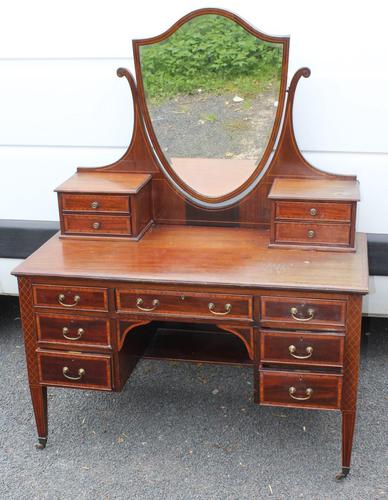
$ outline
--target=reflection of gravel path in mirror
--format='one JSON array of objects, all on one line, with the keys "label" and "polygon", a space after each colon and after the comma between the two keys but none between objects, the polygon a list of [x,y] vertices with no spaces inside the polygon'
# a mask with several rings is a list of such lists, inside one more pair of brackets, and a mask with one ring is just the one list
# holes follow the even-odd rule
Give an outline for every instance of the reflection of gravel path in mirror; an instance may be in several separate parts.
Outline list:
[{"label": "reflection of gravel path in mirror", "polygon": [[256,163],[263,153],[271,133],[277,110],[278,91],[273,84],[254,99],[246,98],[239,102],[233,102],[234,94],[220,95],[214,95],[200,92],[194,95],[182,95],[158,105],[151,106],[150,113],[157,138],[167,158],[174,157],[186,157],[249,159]]}]

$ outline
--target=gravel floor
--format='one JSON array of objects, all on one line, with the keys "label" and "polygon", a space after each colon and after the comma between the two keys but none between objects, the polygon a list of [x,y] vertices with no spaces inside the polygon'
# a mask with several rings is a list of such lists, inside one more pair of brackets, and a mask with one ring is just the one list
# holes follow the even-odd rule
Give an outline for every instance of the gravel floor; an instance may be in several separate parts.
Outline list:
[{"label": "gravel floor", "polygon": [[48,445],[44,451],[35,450],[35,430],[27,383],[20,324],[16,298],[0,297],[1,394],[0,437],[0,499],[225,499],[292,498],[324,499],[328,498],[373,499],[387,497],[387,417],[388,333],[380,322],[375,322],[368,344],[363,346],[358,420],[354,444],[352,473],[345,481],[338,483],[334,480],[340,461],[340,415],[334,412],[318,412],[259,407],[252,403],[252,372],[245,368],[152,362],[141,362],[121,394],[113,394],[55,389],[49,391],[49,409],[50,431]]}]

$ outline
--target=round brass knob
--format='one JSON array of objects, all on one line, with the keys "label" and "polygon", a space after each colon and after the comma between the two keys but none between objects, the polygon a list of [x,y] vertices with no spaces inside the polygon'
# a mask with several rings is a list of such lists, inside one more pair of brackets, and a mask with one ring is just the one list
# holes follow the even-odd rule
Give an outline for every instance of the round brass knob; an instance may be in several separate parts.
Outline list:
[{"label": "round brass knob", "polygon": [[95,222],[92,224],[92,228],[97,230],[98,229],[99,229],[101,225],[100,222]]},{"label": "round brass knob", "polygon": [[317,214],[317,209],[315,208],[311,208],[310,211],[310,215],[312,216],[316,216]]},{"label": "round brass knob", "polygon": [[314,238],[315,236],[315,231],[313,230],[308,230],[307,234],[308,238]]},{"label": "round brass knob", "polygon": [[94,201],[92,202],[91,203],[91,208],[95,209],[99,208],[99,204],[98,201]]}]

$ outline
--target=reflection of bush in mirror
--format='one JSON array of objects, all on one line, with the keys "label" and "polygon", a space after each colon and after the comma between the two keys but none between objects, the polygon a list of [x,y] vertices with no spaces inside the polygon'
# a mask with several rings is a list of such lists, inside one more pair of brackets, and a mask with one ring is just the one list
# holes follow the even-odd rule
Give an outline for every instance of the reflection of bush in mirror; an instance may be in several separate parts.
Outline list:
[{"label": "reflection of bush in mirror", "polygon": [[235,22],[219,15],[205,15],[193,19],[181,27],[165,41],[141,47],[141,62],[144,87],[148,99],[159,102],[181,94],[191,94],[199,91],[217,93],[234,92],[245,98],[253,96],[261,92],[270,84],[279,85],[282,65],[282,46],[257,39]]}]

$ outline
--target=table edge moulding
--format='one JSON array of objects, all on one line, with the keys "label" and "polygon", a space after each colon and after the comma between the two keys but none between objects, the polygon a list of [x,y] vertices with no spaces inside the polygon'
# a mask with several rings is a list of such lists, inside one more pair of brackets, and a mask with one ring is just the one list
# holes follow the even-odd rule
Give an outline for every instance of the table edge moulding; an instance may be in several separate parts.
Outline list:
[{"label": "table edge moulding", "polygon": [[[286,90],[289,38],[266,36],[235,15],[220,9],[202,9],[189,13],[159,37],[134,41],[136,80],[128,70],[121,68],[116,73],[127,80],[132,94],[134,114],[133,136],[127,151],[118,161],[104,167],[78,168],[76,174],[56,189],[62,230],[12,271],[18,281],[29,384],[37,427],[39,448],[45,448],[48,434],[47,387],[64,387],[120,392],[140,359],[152,359],[241,365],[253,369],[254,402],[260,405],[340,411],[342,415],[342,468],[336,479],[345,478],[350,469],[356,411],[360,347],[362,296],[369,292],[366,235],[356,232],[356,205],[360,198],[356,176],[337,175],[319,170],[304,159],[297,145],[293,127],[293,102],[298,81],[311,75],[308,67],[297,70]],[[141,46],[165,40],[187,22],[204,15],[217,15],[236,23],[256,38],[281,44],[283,53],[279,106],[269,145],[250,180],[230,194],[212,199],[193,190],[178,179],[160,151],[147,109],[140,60]]]}]

